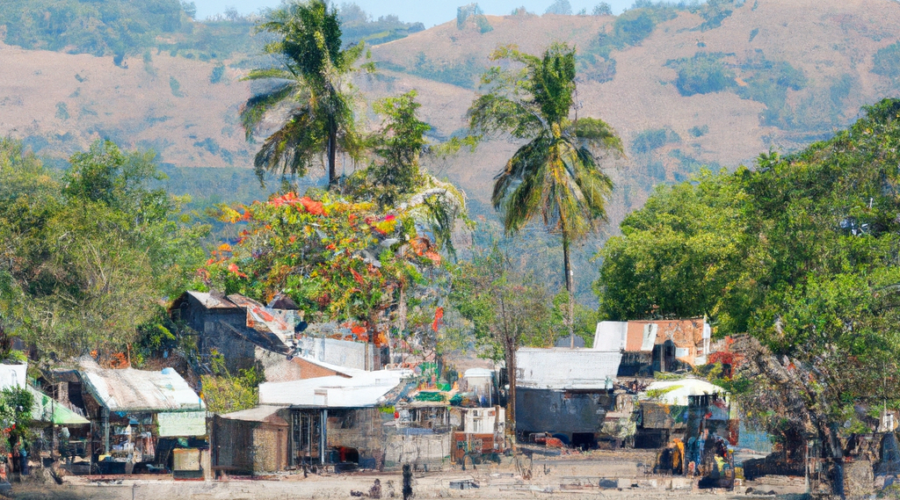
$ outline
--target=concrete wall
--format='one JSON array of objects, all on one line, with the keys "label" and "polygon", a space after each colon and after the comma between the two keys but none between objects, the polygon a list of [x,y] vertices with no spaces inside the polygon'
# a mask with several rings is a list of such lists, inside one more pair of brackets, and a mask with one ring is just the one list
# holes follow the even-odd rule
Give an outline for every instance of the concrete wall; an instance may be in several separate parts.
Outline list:
[{"label": "concrete wall", "polygon": [[217,416],[215,420],[213,456],[217,466],[224,467],[226,472],[257,474],[284,470],[289,463],[288,427],[259,422],[251,422],[221,418]]},{"label": "concrete wall", "polygon": [[367,369],[366,352],[368,350],[369,363],[376,367],[381,368],[380,355],[380,349],[374,349],[374,345],[361,342],[344,341],[326,338],[308,338],[301,339],[300,346],[305,354],[319,361],[337,366],[364,370]]},{"label": "concrete wall", "polygon": [[400,470],[405,463],[413,464],[417,469],[426,468],[430,471],[442,469],[443,465],[449,463],[451,451],[451,434],[446,432],[441,434],[401,435],[392,435],[388,437],[385,446],[385,453],[384,470]]},{"label": "concrete wall", "polygon": [[519,433],[532,433],[547,432],[553,434],[565,434],[569,436],[574,433],[598,433],[602,427],[606,413],[613,410],[615,406],[615,397],[604,391],[589,392],[575,391],[561,391],[518,388],[516,400],[516,428]]},{"label": "concrete wall", "polygon": [[622,356],[620,352],[607,352],[588,349],[576,349],[556,348],[548,349],[524,348],[517,351],[517,366],[518,370],[517,387],[556,389],[587,388],[597,389],[610,388],[617,375]]}]

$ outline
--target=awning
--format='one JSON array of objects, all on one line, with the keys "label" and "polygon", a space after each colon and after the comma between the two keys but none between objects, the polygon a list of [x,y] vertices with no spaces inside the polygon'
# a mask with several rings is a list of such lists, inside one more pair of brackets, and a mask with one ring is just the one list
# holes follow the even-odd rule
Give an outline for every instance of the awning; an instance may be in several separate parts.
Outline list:
[{"label": "awning", "polygon": [[66,407],[60,403],[55,401],[47,395],[29,386],[25,386],[34,397],[34,401],[32,409],[32,419],[57,425],[67,426],[86,425],[90,423],[88,420]]}]

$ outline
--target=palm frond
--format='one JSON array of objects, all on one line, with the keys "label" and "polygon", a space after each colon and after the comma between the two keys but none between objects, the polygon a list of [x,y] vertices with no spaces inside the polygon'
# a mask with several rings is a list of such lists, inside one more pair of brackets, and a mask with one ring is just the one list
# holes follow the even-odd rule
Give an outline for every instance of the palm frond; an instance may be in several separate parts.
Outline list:
[{"label": "palm frond", "polygon": [[245,77],[241,78],[241,81],[253,81],[257,80],[270,79],[293,80],[295,76],[293,73],[285,69],[277,68],[270,68],[266,69],[255,69],[250,71]]},{"label": "palm frond", "polygon": [[616,152],[624,155],[624,150],[622,142],[612,127],[601,119],[591,118],[580,118],[574,125],[574,135],[585,143],[593,147],[598,147],[602,149]]},{"label": "palm frond", "polygon": [[272,90],[255,96],[249,99],[242,107],[240,113],[241,123],[245,131],[246,139],[251,139],[255,130],[266,114],[284,101],[290,99],[297,90],[297,86],[292,83],[287,83]]},{"label": "palm frond", "polygon": [[492,196],[492,203],[495,209],[501,209],[504,213],[504,228],[509,234],[517,231],[531,218],[536,215],[540,206],[542,191],[541,186],[549,152],[550,139],[542,135],[520,148],[508,161],[505,169],[495,179],[495,184]]},{"label": "palm frond", "polygon": [[304,176],[316,158],[314,151],[321,151],[324,137],[322,130],[311,109],[307,106],[295,110],[288,122],[264,141],[254,160],[254,165],[257,176],[262,180],[266,172],[280,173],[284,177],[290,175]]}]

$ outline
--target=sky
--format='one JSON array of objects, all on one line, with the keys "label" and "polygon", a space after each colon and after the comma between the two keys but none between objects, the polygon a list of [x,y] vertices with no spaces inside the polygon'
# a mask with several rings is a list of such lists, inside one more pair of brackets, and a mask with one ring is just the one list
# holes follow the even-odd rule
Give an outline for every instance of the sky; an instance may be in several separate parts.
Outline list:
[{"label": "sky", "polygon": [[[395,14],[404,22],[423,22],[426,28],[456,19],[456,7],[470,3],[473,0],[457,0],[449,2],[445,0],[354,0],[357,4],[374,17]],[[233,7],[242,14],[257,13],[261,8],[274,7],[280,4],[280,0],[193,0],[197,8],[197,18],[201,19],[225,11],[228,7]],[[523,6],[530,12],[542,14],[554,0],[479,0],[478,4],[486,14],[507,15],[515,8]],[[589,11],[602,0],[569,0],[575,13],[585,7]],[[634,4],[634,0],[606,0],[612,7],[615,14]],[[335,0],[339,4],[346,0]]]}]

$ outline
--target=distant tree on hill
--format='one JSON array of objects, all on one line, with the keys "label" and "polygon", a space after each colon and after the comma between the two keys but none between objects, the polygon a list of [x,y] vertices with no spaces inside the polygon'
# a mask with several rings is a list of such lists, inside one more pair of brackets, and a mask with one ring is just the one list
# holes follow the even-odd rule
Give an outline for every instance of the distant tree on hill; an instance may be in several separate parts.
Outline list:
[{"label": "distant tree on hill", "polygon": [[575,50],[564,44],[552,44],[541,57],[522,53],[509,46],[497,49],[491,56],[493,61],[506,60],[514,65],[512,69],[490,68],[481,79],[487,93],[478,96],[469,109],[470,129],[477,138],[501,134],[528,142],[519,148],[496,179],[492,197],[494,208],[503,211],[504,227],[507,233],[516,233],[530,221],[539,217],[550,230],[559,234],[562,240],[566,289],[569,295],[568,325],[570,337],[574,340],[574,278],[570,261],[570,245],[595,230],[598,223],[606,218],[605,202],[612,189],[612,181],[599,168],[599,153],[603,151],[622,152],[622,144],[612,128],[601,120],[592,118],[568,119],[575,106]]},{"label": "distant tree on hill", "polygon": [[357,69],[355,65],[363,54],[363,44],[342,50],[339,13],[323,0],[292,0],[282,8],[271,12],[266,20],[257,26],[257,30],[273,34],[279,37],[265,46],[265,51],[281,63],[280,67],[254,70],[244,79],[269,81],[273,84],[270,89],[249,99],[241,111],[242,123],[249,141],[268,112],[285,105],[289,106],[289,115],[280,128],[266,138],[253,163],[261,180],[266,171],[279,173],[284,177],[291,175],[304,176],[323,154],[329,185],[337,181],[336,156],[339,149],[357,159],[361,151],[348,76]]},{"label": "distant tree on hill", "polygon": [[369,21],[370,17],[360,6],[355,3],[349,3],[345,2],[341,4],[339,11],[340,20],[342,24],[349,23],[365,23]]},{"label": "distant tree on hill", "polygon": [[545,14],[572,15],[572,9],[569,0],[556,0],[546,9]]},{"label": "distant tree on hill", "polygon": [[605,2],[601,2],[601,3],[594,7],[593,12],[592,10],[592,15],[599,16],[608,16],[612,15],[612,10],[610,4]]}]

